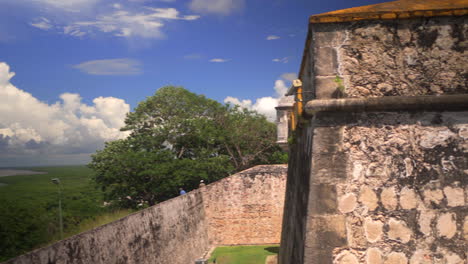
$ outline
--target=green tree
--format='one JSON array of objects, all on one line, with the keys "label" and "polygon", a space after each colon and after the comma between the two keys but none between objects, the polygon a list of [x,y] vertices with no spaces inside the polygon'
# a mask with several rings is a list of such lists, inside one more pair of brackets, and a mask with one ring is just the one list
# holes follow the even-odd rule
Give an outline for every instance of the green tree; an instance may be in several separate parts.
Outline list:
[{"label": "green tree", "polygon": [[265,117],[254,112],[224,105],[200,95],[195,94],[183,88],[170,86],[161,88],[154,95],[139,103],[135,110],[127,115],[122,131],[129,131],[130,135],[125,139],[107,142],[104,149],[95,153],[89,166],[95,171],[94,181],[105,191],[106,199],[115,201],[125,207],[134,207],[143,201],[150,205],[177,195],[179,186],[189,190],[197,187],[200,179],[210,182],[220,179],[234,172],[242,170],[257,164],[277,163],[285,160],[281,151],[275,143],[276,129],[274,124],[267,121]]}]

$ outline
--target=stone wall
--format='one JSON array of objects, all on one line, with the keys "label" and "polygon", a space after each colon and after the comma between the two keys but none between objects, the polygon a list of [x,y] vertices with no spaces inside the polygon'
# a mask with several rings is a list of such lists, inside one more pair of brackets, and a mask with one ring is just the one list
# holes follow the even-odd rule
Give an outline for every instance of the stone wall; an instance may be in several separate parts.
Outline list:
[{"label": "stone wall", "polygon": [[[346,179],[333,179],[337,195],[337,214],[345,220],[346,232],[343,236],[344,245],[334,249],[335,260],[339,263],[378,263],[385,259],[387,263],[466,263],[468,244],[468,140],[468,113],[464,113],[372,114],[356,117],[360,122],[346,124],[341,128],[342,140],[339,146],[348,155]],[[346,262],[345,258],[353,261]]]},{"label": "stone wall", "polygon": [[[468,238],[468,145],[467,140],[468,112],[354,113],[321,113],[303,119],[294,134],[288,179],[280,256],[280,263],[336,264],[345,263],[389,264],[394,263],[466,263]],[[466,53],[468,28],[465,17],[439,17],[414,19],[320,24],[311,24],[300,75],[306,100],[335,98],[458,94],[468,93],[466,67],[468,60]],[[307,191],[307,201],[297,193]]]},{"label": "stone wall", "polygon": [[66,263],[70,264],[107,263],[125,264],[166,263],[181,264],[194,263],[195,259],[202,257],[211,247],[222,244],[252,244],[279,243],[282,217],[287,165],[266,165],[252,168],[183,195],[138,212],[114,222],[58,242],[50,246],[36,250],[6,262],[10,264],[23,264],[38,263],[57,264]]},{"label": "stone wall", "polygon": [[198,257],[202,255],[209,246],[207,234],[206,218],[204,212],[202,195],[198,192],[192,192],[186,195],[172,199],[119,220],[103,226],[58,242],[48,247],[37,250],[6,262],[10,264],[53,263],[53,264],[72,263],[76,264],[105,263],[127,264],[132,263],[138,264],[143,263],[179,263],[183,264],[191,263]]},{"label": "stone wall", "polygon": [[314,144],[312,148],[312,164],[306,228],[304,263],[412,263],[465,263],[468,233],[468,169],[468,116],[466,112],[444,113],[400,113],[334,114],[318,115],[314,121]]},{"label": "stone wall", "polygon": [[[307,52],[306,61],[301,76],[308,99],[319,98],[360,97],[378,96],[455,94],[468,92],[466,73],[466,67],[468,60],[466,53],[468,30],[468,17],[441,17],[379,21],[363,21],[350,23],[312,24],[310,28],[310,40],[307,44]],[[345,90],[339,88],[340,84],[336,81],[337,77],[341,78],[342,85]]]},{"label": "stone wall", "polygon": [[280,239],[284,200],[284,193],[286,182],[286,177],[287,165],[273,165],[271,166],[257,166],[234,175],[202,188],[205,204],[205,211],[208,226],[210,243],[214,245],[270,244],[278,244]]}]

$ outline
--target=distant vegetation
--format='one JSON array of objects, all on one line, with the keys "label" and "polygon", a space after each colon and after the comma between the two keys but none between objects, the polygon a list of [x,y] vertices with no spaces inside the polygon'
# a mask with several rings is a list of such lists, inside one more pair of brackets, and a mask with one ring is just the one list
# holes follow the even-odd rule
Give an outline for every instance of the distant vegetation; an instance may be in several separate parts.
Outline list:
[{"label": "distant vegetation", "polygon": [[107,142],[105,148],[93,155],[90,166],[96,173],[94,180],[104,190],[106,199],[127,208],[136,208],[139,204],[150,205],[177,196],[179,187],[189,190],[197,188],[200,180],[211,182],[259,164],[287,163],[287,154],[280,149],[276,143],[276,126],[261,115],[256,112],[227,105],[223,105],[202,95],[198,95],[180,87],[167,86],[160,89],[154,95],[139,103],[135,110],[127,115],[124,126],[121,130],[131,132],[130,136],[125,139]]},{"label": "distant vegetation", "polygon": [[57,186],[51,183],[51,178],[60,178],[63,188],[62,201],[65,236],[70,236],[115,220],[129,214],[131,210],[115,211],[110,208],[102,206],[103,202],[102,192],[96,188],[91,179],[92,171],[84,166],[66,166],[62,167],[54,167],[40,168],[35,170],[48,172],[49,174],[0,177],[0,183],[9,184],[0,188],[0,262],[36,248],[50,243],[60,239],[58,220],[58,197]]}]

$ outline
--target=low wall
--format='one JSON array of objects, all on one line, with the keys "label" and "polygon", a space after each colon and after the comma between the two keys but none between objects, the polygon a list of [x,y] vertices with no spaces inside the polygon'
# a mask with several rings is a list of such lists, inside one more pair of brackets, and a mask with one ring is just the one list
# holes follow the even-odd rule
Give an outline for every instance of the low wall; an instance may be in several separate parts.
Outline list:
[{"label": "low wall", "polygon": [[258,166],[231,176],[214,183],[133,214],[119,220],[58,242],[50,246],[36,250],[5,262],[5,264],[25,264],[36,263],[59,264],[63,263],[72,264],[107,263],[126,264],[163,263],[182,264],[193,263],[198,258],[204,255],[212,246],[220,244],[244,244],[279,243],[287,165],[272,165],[270,166]]},{"label": "low wall", "polygon": [[5,263],[25,264],[36,263],[51,263],[55,264],[66,263],[86,264],[93,263],[116,263],[126,264],[133,263],[137,264],[144,263],[191,263],[209,247],[208,242],[202,195],[198,192],[193,192],[186,195],[172,199],[136,213],[119,220],[103,226],[58,242],[48,247],[39,249],[11,260]]},{"label": "low wall", "polygon": [[267,166],[258,166],[244,171],[204,187],[205,214],[206,214],[209,233],[209,239],[212,244],[219,245],[262,244],[279,243],[281,234],[281,228],[284,200],[284,193],[286,181],[287,165],[269,165]]}]

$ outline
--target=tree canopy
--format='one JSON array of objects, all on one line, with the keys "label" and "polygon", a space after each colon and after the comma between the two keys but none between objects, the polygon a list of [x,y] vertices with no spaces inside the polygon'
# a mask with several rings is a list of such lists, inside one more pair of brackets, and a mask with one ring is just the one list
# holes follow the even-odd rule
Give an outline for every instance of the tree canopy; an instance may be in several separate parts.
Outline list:
[{"label": "tree canopy", "polygon": [[127,115],[122,131],[129,131],[130,135],[124,139],[105,143],[105,148],[95,153],[89,166],[95,170],[95,182],[103,189],[108,200],[113,200],[125,207],[135,207],[138,203],[145,202],[150,205],[177,195],[179,186],[189,190],[197,187],[200,180],[211,182],[236,172],[258,164],[285,163],[286,156],[275,143],[276,126],[261,115],[255,112],[222,104],[179,87],[168,86],[158,89],[154,95],[139,103],[135,110]]}]

